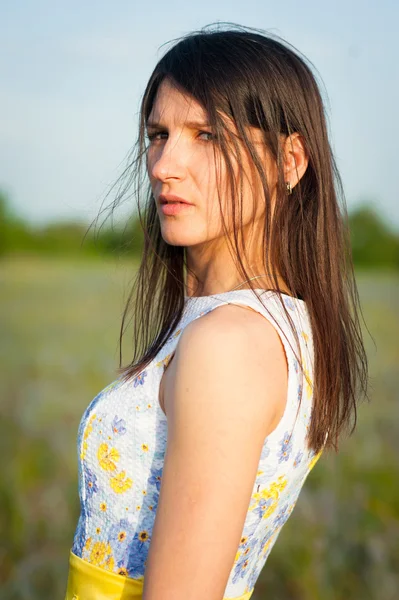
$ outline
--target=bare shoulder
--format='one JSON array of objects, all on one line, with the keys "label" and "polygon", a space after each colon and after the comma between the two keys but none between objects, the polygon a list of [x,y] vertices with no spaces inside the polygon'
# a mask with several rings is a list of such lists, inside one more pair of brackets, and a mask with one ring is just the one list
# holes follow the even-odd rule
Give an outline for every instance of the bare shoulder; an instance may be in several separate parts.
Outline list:
[{"label": "bare shoulder", "polygon": [[[169,390],[165,395],[165,409],[172,413],[172,403],[183,397],[179,390],[190,388],[190,404],[195,410],[195,399],[202,404],[207,403],[207,398],[217,397],[220,410],[229,411],[230,417],[233,410],[246,412],[248,419],[253,418],[263,424],[265,436],[283,412],[287,389],[287,366],[285,352],[279,335],[268,319],[254,310],[244,305],[229,304],[218,307],[187,325],[182,334],[177,346],[168,386]],[[199,391],[206,389],[213,391],[206,396]]]},{"label": "bare shoulder", "polygon": [[250,357],[257,357],[259,350],[282,350],[282,357],[285,357],[280,337],[272,323],[264,316],[251,307],[243,304],[230,304],[217,307],[202,317],[193,321],[188,325],[183,333],[185,337],[200,343],[210,337],[222,346],[218,347],[219,351],[227,341],[240,343],[247,345],[250,350]]}]

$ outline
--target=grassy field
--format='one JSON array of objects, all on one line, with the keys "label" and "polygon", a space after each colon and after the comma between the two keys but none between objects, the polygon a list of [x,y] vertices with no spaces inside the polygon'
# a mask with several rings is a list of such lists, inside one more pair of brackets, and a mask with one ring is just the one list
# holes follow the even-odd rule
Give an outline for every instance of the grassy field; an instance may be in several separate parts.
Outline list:
[{"label": "grassy field", "polygon": [[[9,258],[0,263],[1,332],[0,351],[0,450],[3,457],[0,481],[0,524],[1,528],[0,571],[1,598],[5,600],[62,599],[65,589],[68,555],[78,514],[76,440],[78,423],[87,404],[107,384],[115,378],[115,369],[118,364],[118,341],[121,316],[134,266],[127,262],[23,258]],[[258,582],[253,599],[282,600],[394,600],[399,588],[399,407],[398,399],[399,331],[399,275],[365,273],[357,275],[365,319],[372,337],[365,333],[371,369],[371,404],[361,404],[356,432],[343,442],[339,454],[324,456],[308,478],[292,517],[284,528]]]}]

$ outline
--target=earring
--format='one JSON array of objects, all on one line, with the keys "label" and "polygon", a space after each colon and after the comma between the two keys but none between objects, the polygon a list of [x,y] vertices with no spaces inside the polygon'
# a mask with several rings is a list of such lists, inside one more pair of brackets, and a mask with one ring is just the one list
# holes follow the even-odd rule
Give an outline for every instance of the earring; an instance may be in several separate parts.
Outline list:
[{"label": "earring", "polygon": [[292,182],[288,181],[286,183],[287,194],[289,195],[292,194],[292,188],[291,183]]}]

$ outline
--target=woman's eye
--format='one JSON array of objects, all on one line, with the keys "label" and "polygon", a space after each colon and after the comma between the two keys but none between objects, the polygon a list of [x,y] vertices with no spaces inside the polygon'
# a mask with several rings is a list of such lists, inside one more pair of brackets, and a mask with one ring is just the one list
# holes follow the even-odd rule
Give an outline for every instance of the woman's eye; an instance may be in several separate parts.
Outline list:
[{"label": "woman's eye", "polygon": [[163,135],[167,136],[167,132],[159,131],[158,132],[148,133],[147,132],[147,137],[149,141],[159,140],[160,139],[165,139],[157,136],[163,136]]},{"label": "woman's eye", "polygon": [[207,138],[201,138],[205,141],[211,141],[213,138],[213,134],[211,132],[201,131],[200,133],[199,131],[199,136],[211,136]]},{"label": "woman's eye", "polygon": [[[168,135],[168,132],[164,131],[155,131],[157,132],[146,133],[147,137],[150,142],[155,141],[157,141],[167,139]],[[211,132],[201,131],[198,133],[198,137],[202,140],[207,142],[212,140],[213,139],[213,135]]]}]

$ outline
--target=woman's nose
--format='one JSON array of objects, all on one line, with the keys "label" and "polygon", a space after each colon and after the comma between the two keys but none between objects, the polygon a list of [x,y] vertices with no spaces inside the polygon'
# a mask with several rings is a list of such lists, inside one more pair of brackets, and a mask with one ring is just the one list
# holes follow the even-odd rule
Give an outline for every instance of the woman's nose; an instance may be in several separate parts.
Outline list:
[{"label": "woman's nose", "polygon": [[162,181],[172,178],[180,179],[184,177],[186,169],[184,154],[182,146],[176,141],[168,140],[164,145],[154,150],[152,161],[150,158],[150,164],[152,163],[150,170],[151,176],[161,181]]}]

